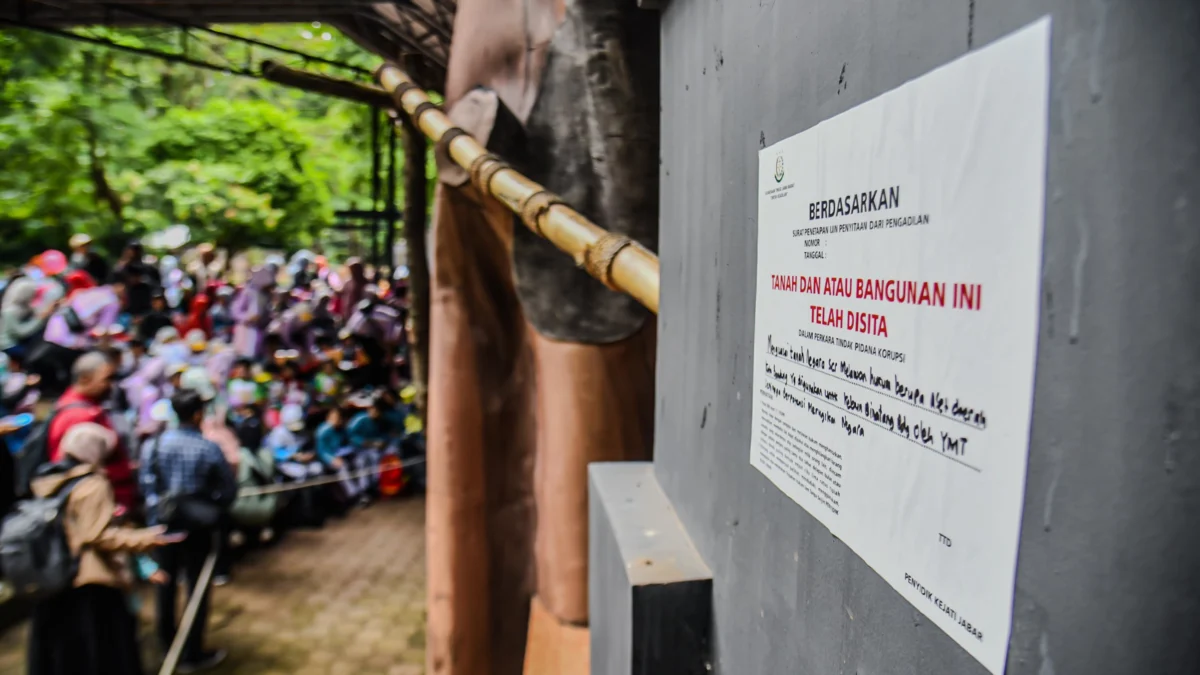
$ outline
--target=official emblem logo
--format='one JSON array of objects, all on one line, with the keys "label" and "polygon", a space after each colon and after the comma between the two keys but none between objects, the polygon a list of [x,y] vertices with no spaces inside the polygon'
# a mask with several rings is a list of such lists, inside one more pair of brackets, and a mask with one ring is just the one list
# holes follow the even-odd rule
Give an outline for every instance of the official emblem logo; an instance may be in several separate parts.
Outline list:
[{"label": "official emblem logo", "polygon": [[784,177],[784,161],[782,155],[777,156],[774,177],[777,183],[781,183]]}]

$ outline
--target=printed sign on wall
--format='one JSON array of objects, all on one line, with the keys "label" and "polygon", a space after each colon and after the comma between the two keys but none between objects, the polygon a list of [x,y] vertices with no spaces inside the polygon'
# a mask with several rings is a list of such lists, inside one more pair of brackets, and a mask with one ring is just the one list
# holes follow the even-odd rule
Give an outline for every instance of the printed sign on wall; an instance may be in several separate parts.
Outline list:
[{"label": "printed sign on wall", "polygon": [[1044,209],[1050,33],[1048,18],[760,152],[755,384],[751,463],[847,544],[913,604],[995,674],[1003,672],[1009,634],[1032,405]]}]

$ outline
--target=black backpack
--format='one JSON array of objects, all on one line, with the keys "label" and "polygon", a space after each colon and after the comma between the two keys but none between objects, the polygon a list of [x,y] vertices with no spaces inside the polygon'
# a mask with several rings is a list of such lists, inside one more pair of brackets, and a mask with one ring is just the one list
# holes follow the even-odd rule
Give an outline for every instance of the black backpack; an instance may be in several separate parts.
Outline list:
[{"label": "black backpack", "polygon": [[[14,498],[18,499],[30,496],[30,483],[37,473],[40,467],[49,462],[49,438],[51,425],[60,413],[73,408],[84,407],[88,404],[77,402],[66,405],[57,410],[46,420],[33,428],[18,451],[13,458]],[[12,506],[11,499],[8,503],[0,504],[0,513],[7,513]],[[5,496],[0,493],[0,498]]]},{"label": "black backpack", "polygon": [[70,480],[51,496],[20,501],[13,512],[6,516],[0,529],[0,568],[12,586],[15,594],[37,600],[44,599],[71,588],[79,569],[79,560],[70,550],[63,525],[64,514],[71,491],[91,473]]}]

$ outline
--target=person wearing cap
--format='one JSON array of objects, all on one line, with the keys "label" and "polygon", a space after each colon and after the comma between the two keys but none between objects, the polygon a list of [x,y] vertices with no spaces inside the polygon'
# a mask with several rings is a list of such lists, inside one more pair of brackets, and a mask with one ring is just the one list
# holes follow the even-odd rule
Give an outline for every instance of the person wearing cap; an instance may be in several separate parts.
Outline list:
[{"label": "person wearing cap", "polygon": [[228,408],[226,414],[226,424],[234,431],[240,446],[252,452],[258,451],[263,445],[265,433],[262,416],[257,407],[258,385],[251,380],[236,378],[231,380],[227,388]]},{"label": "person wearing cap", "polygon": [[186,358],[189,363],[194,366],[202,366],[208,358],[208,342],[205,333],[200,329],[192,329],[184,336],[183,341],[188,350]]},{"label": "person wearing cap", "polygon": [[280,412],[280,423],[268,434],[265,444],[274,453],[279,470],[290,479],[298,480],[321,475],[322,466],[314,452],[308,449],[304,435],[306,424],[303,408],[296,404],[288,404],[283,406]]},{"label": "person wearing cap", "polygon": [[[324,468],[305,433],[306,421],[302,406],[288,403],[280,411],[280,423],[268,435],[265,445],[274,456],[277,470],[287,481],[300,482],[322,476]],[[318,526],[323,523],[324,515],[319,508],[315,492],[309,488],[298,492],[295,503],[295,517],[301,524]]]},{"label": "person wearing cap", "polygon": [[72,252],[70,263],[71,268],[85,272],[98,284],[105,284],[109,279],[110,270],[109,265],[102,255],[93,250],[93,239],[87,234],[79,233],[70,237],[69,246]]},{"label": "person wearing cap", "polygon": [[238,462],[240,445],[234,432],[225,425],[223,416],[217,414],[214,406],[218,393],[204,367],[192,366],[185,369],[179,377],[178,389],[194,391],[206,405],[206,413],[202,429],[206,438],[218,444],[230,465],[235,467]]},{"label": "person wearing cap", "polygon": [[[172,352],[163,356],[166,362],[165,371],[165,375],[167,382],[170,386],[167,393],[168,397],[181,388],[182,384],[182,376],[191,366],[185,359],[179,358],[182,355]],[[171,343],[174,345],[178,345],[182,343]]]},{"label": "person wearing cap", "polygon": [[[194,366],[184,371],[180,379],[179,390],[193,391],[206,403],[206,411],[200,428],[204,438],[217,444],[232,470],[236,473],[241,459],[239,439],[231,428],[226,424],[224,415],[217,414],[214,406],[218,393],[207,372],[203,367]],[[215,586],[225,586],[230,580],[231,560],[228,542],[232,527],[232,522],[226,513],[219,526],[221,534],[218,543],[220,551],[213,581]]]}]

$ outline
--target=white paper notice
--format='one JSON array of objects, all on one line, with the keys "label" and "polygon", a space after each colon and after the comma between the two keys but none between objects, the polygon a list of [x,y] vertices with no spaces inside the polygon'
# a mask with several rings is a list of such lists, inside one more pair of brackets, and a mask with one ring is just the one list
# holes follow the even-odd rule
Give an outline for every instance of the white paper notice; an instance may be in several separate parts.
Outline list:
[{"label": "white paper notice", "polygon": [[903,595],[992,672],[1003,672],[1009,634],[1032,402],[1044,202],[1050,26],[1049,18],[760,152],[754,414],[750,462],[854,550]]}]

